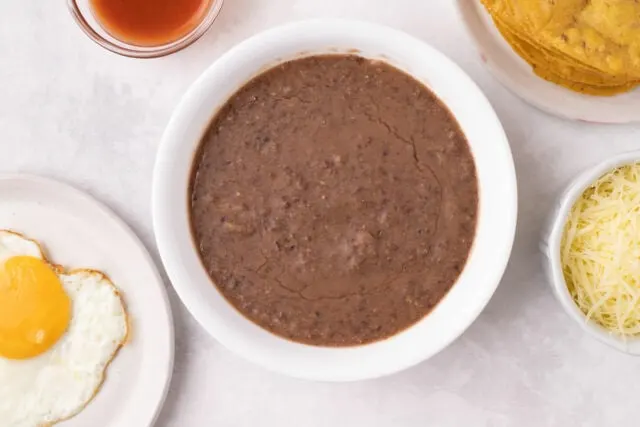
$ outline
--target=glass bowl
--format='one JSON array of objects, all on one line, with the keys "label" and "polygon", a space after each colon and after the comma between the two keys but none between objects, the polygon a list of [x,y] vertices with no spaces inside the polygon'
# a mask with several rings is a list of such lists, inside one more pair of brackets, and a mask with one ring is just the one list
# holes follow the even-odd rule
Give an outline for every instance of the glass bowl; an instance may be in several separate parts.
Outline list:
[{"label": "glass bowl", "polygon": [[141,46],[122,41],[109,34],[100,24],[93,14],[89,0],[67,0],[68,7],[74,19],[87,36],[97,44],[110,51],[123,56],[138,58],[155,58],[168,55],[183,49],[195,42],[207,31],[214,21],[222,8],[224,0],[212,0],[198,25],[193,28],[190,32],[176,40],[165,44],[150,46]]}]

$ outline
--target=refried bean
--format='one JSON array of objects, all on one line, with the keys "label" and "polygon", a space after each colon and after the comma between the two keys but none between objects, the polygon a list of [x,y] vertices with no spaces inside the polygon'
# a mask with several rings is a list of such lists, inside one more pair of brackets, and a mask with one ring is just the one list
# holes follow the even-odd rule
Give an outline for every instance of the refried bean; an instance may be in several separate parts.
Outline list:
[{"label": "refried bean", "polygon": [[216,287],[240,313],[267,330],[293,341],[320,346],[350,346],[374,342],[401,332],[426,316],[451,289],[464,267],[473,242],[477,220],[478,192],[475,164],[464,134],[448,109],[421,83],[387,63],[349,55],[323,55],[289,61],[263,73],[242,87],[214,117],[194,161],[190,212],[193,234],[203,264]]}]

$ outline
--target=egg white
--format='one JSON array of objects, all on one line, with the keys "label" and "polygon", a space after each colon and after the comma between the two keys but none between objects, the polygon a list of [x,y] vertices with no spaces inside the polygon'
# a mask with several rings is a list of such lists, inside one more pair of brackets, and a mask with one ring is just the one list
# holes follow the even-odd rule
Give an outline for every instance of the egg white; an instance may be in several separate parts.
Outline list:
[{"label": "egg white", "polygon": [[25,237],[17,233],[5,230],[0,230],[0,264],[12,257],[22,255],[36,257],[34,258],[45,259],[40,246],[37,242],[36,242]]},{"label": "egg white", "polygon": [[[91,270],[77,270],[67,273],[58,272],[58,276],[72,303],[72,314],[68,330],[53,347],[38,357],[24,360],[11,360],[0,357],[0,424],[4,427],[38,427],[50,425],[76,415],[90,402],[101,386],[106,368],[126,339],[128,332],[127,315],[118,291],[108,278],[100,272]],[[16,255],[29,255],[44,259],[38,244],[19,235],[0,231],[0,262]]]}]

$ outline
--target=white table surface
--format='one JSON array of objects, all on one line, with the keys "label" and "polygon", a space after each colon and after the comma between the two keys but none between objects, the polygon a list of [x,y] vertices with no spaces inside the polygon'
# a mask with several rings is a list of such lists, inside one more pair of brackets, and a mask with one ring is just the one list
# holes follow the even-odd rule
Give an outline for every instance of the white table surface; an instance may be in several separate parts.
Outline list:
[{"label": "white table surface", "polygon": [[458,62],[483,89],[502,119],[511,142],[519,180],[519,224],[512,258],[503,282],[486,310],[461,338],[437,356],[408,371],[384,379],[348,384],[321,384],[295,380],[273,374],[236,357],[210,338],[189,315],[167,283],[176,321],[176,351],[174,379],[157,427],[242,426],[280,427],[395,426],[549,427],[639,425],[640,359],[620,354],[586,336],[563,312],[546,285],[537,248],[540,228],[554,197],[568,179],[587,166],[611,154],[640,147],[640,126],[599,126],[563,121],[536,111],[502,88],[484,69],[463,28],[451,0],[229,0],[207,36],[183,52],[157,60],[133,60],[110,54],[88,40],[71,19],[62,0],[0,0],[0,172],[31,172],[73,183],[108,204],[135,229],[158,261],[150,217],[150,190],[154,159],[163,129],[176,103],[193,80],[226,49],[258,31],[292,20],[315,17],[347,17],[373,21],[400,28],[432,44]]}]

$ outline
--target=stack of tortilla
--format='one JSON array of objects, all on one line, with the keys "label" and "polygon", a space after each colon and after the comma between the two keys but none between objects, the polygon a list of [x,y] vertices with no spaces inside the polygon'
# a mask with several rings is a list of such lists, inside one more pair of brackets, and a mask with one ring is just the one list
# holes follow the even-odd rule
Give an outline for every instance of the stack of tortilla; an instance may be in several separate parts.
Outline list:
[{"label": "stack of tortilla", "polygon": [[481,0],[491,15],[497,28],[517,53],[530,64],[540,77],[578,92],[592,95],[609,96],[629,91],[640,84],[640,0]]}]

